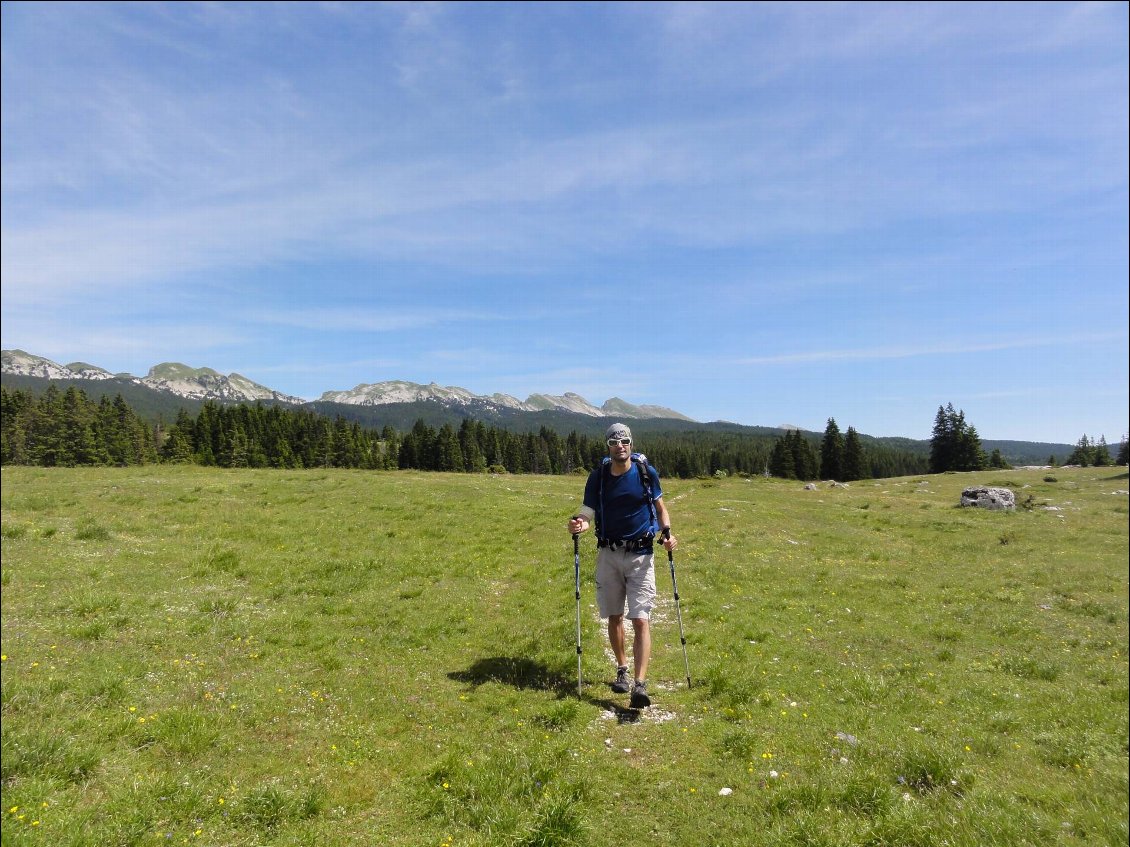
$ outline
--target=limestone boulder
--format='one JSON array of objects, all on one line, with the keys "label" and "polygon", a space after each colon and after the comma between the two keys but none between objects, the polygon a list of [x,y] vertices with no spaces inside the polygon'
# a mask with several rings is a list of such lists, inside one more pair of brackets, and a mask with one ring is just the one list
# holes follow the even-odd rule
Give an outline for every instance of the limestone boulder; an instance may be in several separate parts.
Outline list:
[{"label": "limestone boulder", "polygon": [[960,506],[982,508],[992,510],[1014,510],[1016,506],[1015,493],[1010,489],[1002,487],[979,486],[963,489]]}]

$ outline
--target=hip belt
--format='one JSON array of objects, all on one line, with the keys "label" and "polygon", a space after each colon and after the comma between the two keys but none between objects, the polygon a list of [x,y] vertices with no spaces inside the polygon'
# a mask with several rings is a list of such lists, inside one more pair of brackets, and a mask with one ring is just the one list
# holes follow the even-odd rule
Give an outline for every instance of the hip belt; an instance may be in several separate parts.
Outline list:
[{"label": "hip belt", "polygon": [[636,539],[598,539],[598,548],[608,548],[614,550],[624,550],[628,552],[650,551],[653,547],[654,535],[649,535]]}]

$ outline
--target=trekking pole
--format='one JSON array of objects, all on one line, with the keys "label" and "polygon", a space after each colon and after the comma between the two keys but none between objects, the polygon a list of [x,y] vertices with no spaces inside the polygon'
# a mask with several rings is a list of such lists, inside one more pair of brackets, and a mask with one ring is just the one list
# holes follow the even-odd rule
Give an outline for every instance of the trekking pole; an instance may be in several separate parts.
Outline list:
[{"label": "trekking pole", "polygon": [[581,607],[579,545],[579,533],[572,534],[574,546],[575,586],[576,608],[576,643],[577,665],[577,689],[579,698],[582,693],[582,654],[581,631]]},{"label": "trekking pole", "polygon": [[[686,641],[684,634],[676,579],[673,555],[672,551],[668,550],[668,557],[676,607],[680,638],[683,651],[688,689],[691,687],[691,678],[687,654]],[[665,540],[670,538],[670,527],[663,527],[663,535]]]}]

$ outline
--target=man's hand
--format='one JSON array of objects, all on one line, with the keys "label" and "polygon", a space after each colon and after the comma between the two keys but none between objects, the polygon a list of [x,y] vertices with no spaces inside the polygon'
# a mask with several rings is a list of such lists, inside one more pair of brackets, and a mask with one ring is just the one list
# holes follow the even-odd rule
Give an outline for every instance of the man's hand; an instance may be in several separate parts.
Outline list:
[{"label": "man's hand", "polygon": [[678,545],[677,539],[671,534],[670,527],[664,527],[662,533],[663,537],[662,546],[669,552],[674,550]]},{"label": "man's hand", "polygon": [[582,516],[578,515],[574,515],[570,520],[568,524],[568,531],[573,535],[577,535],[585,531],[589,528],[589,522]]}]

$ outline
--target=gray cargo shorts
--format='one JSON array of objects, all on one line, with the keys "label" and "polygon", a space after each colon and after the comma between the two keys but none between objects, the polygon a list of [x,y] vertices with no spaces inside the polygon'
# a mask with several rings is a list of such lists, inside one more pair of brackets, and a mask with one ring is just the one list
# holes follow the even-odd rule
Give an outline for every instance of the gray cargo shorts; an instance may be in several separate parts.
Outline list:
[{"label": "gray cargo shorts", "polygon": [[603,618],[626,613],[629,619],[649,619],[650,611],[655,606],[656,588],[653,551],[639,551],[615,550],[609,548],[599,548],[597,553],[596,574],[596,591],[600,615]]}]

